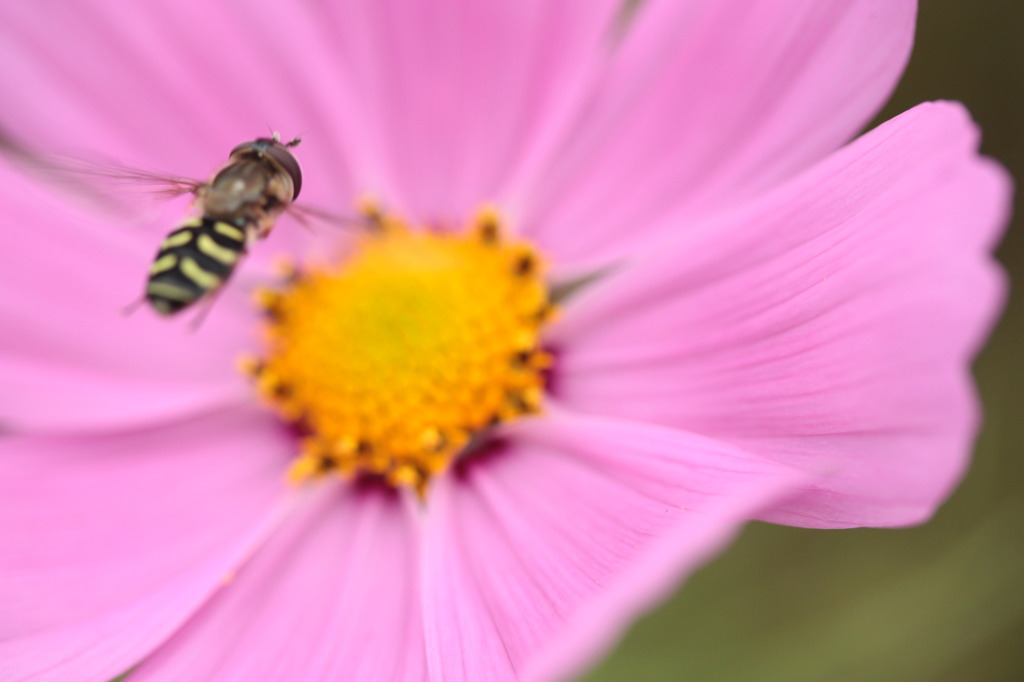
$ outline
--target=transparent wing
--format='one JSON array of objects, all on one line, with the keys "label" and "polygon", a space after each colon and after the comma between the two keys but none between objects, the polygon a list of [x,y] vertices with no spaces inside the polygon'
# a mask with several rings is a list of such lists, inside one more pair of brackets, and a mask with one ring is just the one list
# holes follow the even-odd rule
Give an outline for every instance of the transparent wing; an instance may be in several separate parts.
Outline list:
[{"label": "transparent wing", "polygon": [[182,176],[163,174],[124,166],[114,162],[65,157],[51,157],[40,160],[37,166],[43,173],[50,174],[57,180],[68,179],[88,185],[96,185],[98,190],[108,193],[114,192],[120,194],[131,192],[148,195],[157,198],[171,198],[190,193],[195,195],[205,183],[199,180]]},{"label": "transparent wing", "polygon": [[340,214],[301,203],[288,205],[286,212],[305,228],[311,230],[317,225],[325,225],[336,228],[355,230],[362,230],[373,229],[375,225],[371,217],[361,214]]},{"label": "transparent wing", "polygon": [[193,178],[156,172],[130,167],[109,159],[77,157],[43,153],[15,143],[9,138],[0,135],[0,153],[25,171],[54,186],[70,191],[111,207],[123,207],[134,199],[142,198],[149,201],[174,198],[185,194],[197,194],[206,183]]}]

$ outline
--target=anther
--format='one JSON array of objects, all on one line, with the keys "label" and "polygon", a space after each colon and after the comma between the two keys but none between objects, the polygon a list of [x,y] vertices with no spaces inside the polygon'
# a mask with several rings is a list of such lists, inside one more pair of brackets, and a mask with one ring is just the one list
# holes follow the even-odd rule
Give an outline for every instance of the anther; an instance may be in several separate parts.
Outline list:
[{"label": "anther", "polygon": [[513,273],[518,277],[525,277],[531,274],[535,271],[537,264],[536,256],[531,252],[527,251],[517,256],[513,265]]},{"label": "anther", "polygon": [[540,407],[542,399],[542,390],[536,386],[535,386],[524,389],[520,394],[521,400],[527,407],[527,411],[533,413],[537,412]]},{"label": "anther", "polygon": [[290,483],[295,484],[300,484],[308,480],[313,479],[318,477],[318,464],[316,458],[303,456],[299,456],[290,466],[287,473],[287,477]]},{"label": "anther", "polygon": [[359,451],[360,447],[360,443],[355,439],[349,436],[343,436],[332,441],[331,446],[332,454],[341,457],[351,456]]},{"label": "anther", "polygon": [[539,389],[528,388],[521,391],[508,392],[506,395],[506,402],[507,406],[510,410],[509,414],[512,416],[536,412],[539,408],[541,395]]},{"label": "anther", "polygon": [[529,366],[535,369],[540,370],[548,369],[552,367],[554,363],[554,357],[551,353],[543,351],[535,351],[530,357]]},{"label": "anther", "polygon": [[376,231],[383,231],[384,227],[384,214],[379,203],[370,196],[364,196],[357,199],[357,211],[364,216],[370,228]]},{"label": "anther", "polygon": [[275,290],[264,287],[260,287],[254,290],[253,296],[256,304],[262,312],[271,319],[279,319],[281,312],[280,306],[281,294]]},{"label": "anther", "polygon": [[420,442],[425,451],[437,451],[443,448],[446,443],[446,440],[443,433],[435,427],[429,427],[423,431],[420,437]]},{"label": "anther", "polygon": [[313,455],[307,455],[303,454],[294,461],[288,471],[287,477],[290,482],[294,484],[298,484],[307,480],[320,478],[333,472],[338,469],[334,461],[326,457]]},{"label": "anther", "polygon": [[528,349],[518,351],[513,354],[510,360],[511,366],[518,368],[527,367],[529,364],[534,351]]},{"label": "anther", "polygon": [[501,234],[501,222],[500,217],[496,209],[492,207],[485,207],[479,211],[476,217],[474,227],[476,233],[481,242],[488,245],[495,245],[499,243]]},{"label": "anther", "polygon": [[387,478],[392,485],[409,487],[416,486],[422,483],[423,477],[421,473],[414,467],[410,465],[402,465],[397,467],[388,473]]},{"label": "anther", "polygon": [[257,387],[261,394],[272,399],[279,400],[287,397],[292,392],[286,383],[278,376],[272,372],[268,371],[264,368],[257,376]]},{"label": "anther", "polygon": [[264,363],[256,356],[250,353],[242,353],[236,360],[236,367],[241,373],[252,377],[258,376],[264,370]]},{"label": "anther", "polygon": [[271,271],[283,284],[294,284],[299,278],[301,273],[293,261],[286,256],[275,256],[271,262]]},{"label": "anther", "polygon": [[551,322],[558,318],[559,311],[558,306],[546,301],[533,313],[532,317],[533,321],[538,325]]},{"label": "anther", "polygon": [[536,348],[538,339],[535,331],[531,329],[520,329],[515,333],[513,341],[514,348],[521,352],[531,352]]}]

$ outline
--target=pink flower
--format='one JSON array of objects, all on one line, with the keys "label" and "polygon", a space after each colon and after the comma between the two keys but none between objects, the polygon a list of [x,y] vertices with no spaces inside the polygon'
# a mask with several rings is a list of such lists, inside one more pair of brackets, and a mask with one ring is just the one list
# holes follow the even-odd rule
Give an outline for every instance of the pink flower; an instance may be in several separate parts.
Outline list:
[{"label": "pink flower", "polygon": [[330,475],[295,485],[286,480],[301,445],[234,367],[238,353],[260,349],[260,323],[246,296],[276,251],[307,262],[329,259],[342,233],[308,235],[285,218],[267,243],[256,246],[197,334],[142,311],[126,320],[117,311],[135,295],[160,237],[180,218],[181,205],[144,219],[111,216],[2,162],[0,172],[7,226],[2,233],[0,463],[0,680],[107,680],[135,667],[131,679],[553,679],[575,673],[751,518],[811,527],[896,526],[924,521],[949,492],[966,465],[978,417],[968,366],[998,312],[1004,284],[989,254],[1009,211],[1006,173],[977,154],[977,131],[960,105],[923,104],[843,147],[888,96],[909,54],[916,3],[904,0],[814,1],[647,0],[626,28],[618,0],[428,0],[351,0],[282,7],[277,3],[8,3],[0,12],[0,89],[9,95],[0,123],[9,141],[66,152],[95,150],[129,164],[206,177],[229,148],[272,127],[303,135],[304,201],[338,210],[369,194],[414,226],[454,231],[488,203],[549,263],[554,282],[609,268],[569,300],[540,340],[555,360],[540,415],[509,419],[487,433],[491,446],[431,476],[422,502],[411,488]]}]

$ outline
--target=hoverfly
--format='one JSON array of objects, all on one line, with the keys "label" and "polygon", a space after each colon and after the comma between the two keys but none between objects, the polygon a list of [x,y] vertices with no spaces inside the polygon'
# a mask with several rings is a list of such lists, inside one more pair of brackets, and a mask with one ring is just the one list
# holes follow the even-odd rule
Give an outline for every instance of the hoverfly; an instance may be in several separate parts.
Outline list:
[{"label": "hoverfly", "polygon": [[230,278],[252,243],[268,236],[279,216],[287,209],[303,222],[303,216],[313,216],[326,221],[350,223],[355,222],[325,212],[292,205],[302,188],[302,172],[292,149],[301,143],[300,137],[283,143],[276,131],[270,138],[262,137],[239,144],[230,153],[227,162],[206,181],[165,175],[107,164],[96,164],[74,159],[48,160],[9,143],[0,146],[4,151],[57,178],[106,179],[154,189],[163,196],[194,194],[192,216],[180,224],[162,241],[150,267],[143,296],[137,303],[147,302],[158,313],[165,316],[173,315],[201,301],[212,302],[213,297]]},{"label": "hoverfly", "polygon": [[300,166],[290,150],[300,143],[299,138],[283,144],[276,132],[272,138],[260,138],[240,144],[231,151],[228,162],[206,182],[197,184],[191,191],[195,194],[195,215],[180,225],[163,240],[150,269],[144,297],[155,311],[163,315],[172,315],[217,292],[232,274],[236,265],[253,242],[268,236],[278,216],[295,200],[301,190],[302,178]]}]

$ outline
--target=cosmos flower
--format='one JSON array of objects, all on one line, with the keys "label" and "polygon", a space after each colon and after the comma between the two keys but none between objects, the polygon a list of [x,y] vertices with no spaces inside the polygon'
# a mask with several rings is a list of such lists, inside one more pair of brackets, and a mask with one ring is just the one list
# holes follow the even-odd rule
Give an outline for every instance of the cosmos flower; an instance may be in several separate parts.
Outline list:
[{"label": "cosmos flower", "polygon": [[[961,476],[979,419],[968,366],[998,312],[1003,285],[989,254],[1008,213],[1008,181],[999,167],[977,155],[977,129],[956,103],[925,103],[843,146],[886,100],[910,51],[916,4],[905,0],[801,1],[647,0],[629,17],[618,0],[338,0],[282,6],[277,3],[8,3],[0,10],[1,124],[7,143],[64,153],[97,152],[131,165],[206,178],[231,147],[272,127],[302,136],[303,202],[344,212],[371,196],[386,226],[374,232],[300,228],[287,216],[241,266],[198,331],[141,310],[126,319],[118,311],[139,292],[160,235],[181,219],[182,202],[128,219],[26,174],[10,159],[0,164],[6,224],[0,256],[0,423],[0,679],[14,680],[158,679],[553,679],[576,673],[751,518],[819,528],[906,525],[927,519]],[[288,253],[298,272],[274,287],[269,260]],[[249,300],[257,283],[263,315]]]}]

